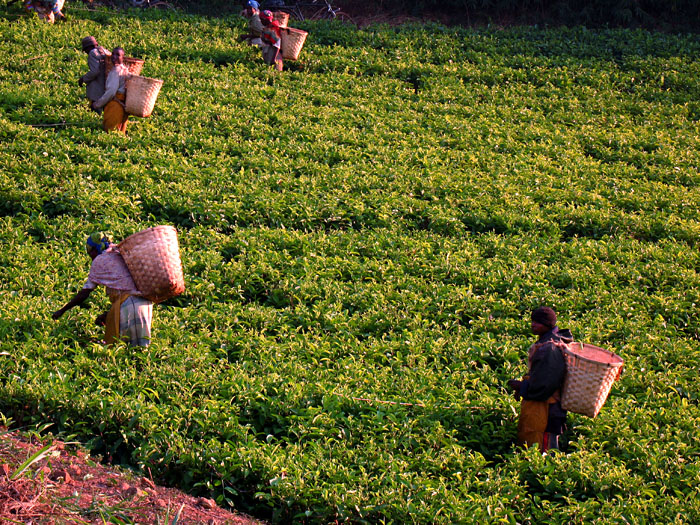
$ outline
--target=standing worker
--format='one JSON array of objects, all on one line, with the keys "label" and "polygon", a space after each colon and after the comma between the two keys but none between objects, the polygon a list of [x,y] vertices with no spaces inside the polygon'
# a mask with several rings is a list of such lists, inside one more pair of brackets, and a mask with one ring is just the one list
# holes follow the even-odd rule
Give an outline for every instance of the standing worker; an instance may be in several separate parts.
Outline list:
[{"label": "standing worker", "polygon": [[560,347],[574,341],[569,330],[560,330],[557,326],[557,318],[553,309],[548,307],[539,307],[531,313],[531,332],[539,336],[538,341],[530,347],[528,354],[528,374],[521,380],[509,380],[508,385],[515,393],[516,399],[522,398],[518,430],[518,444],[526,446],[537,444],[542,452],[559,448],[558,440],[565,427],[566,419],[566,411],[562,409],[560,401],[560,392],[566,373],[566,362]]},{"label": "standing worker", "polygon": [[124,105],[126,98],[126,81],[130,75],[127,67],[124,63],[124,48],[118,47],[112,51],[111,60],[114,67],[107,76],[104,93],[99,99],[92,103],[92,108],[98,111],[104,107],[103,120],[103,130],[108,131],[115,130],[125,134],[126,132],[128,117]]},{"label": "standing worker", "polygon": [[92,261],[88,278],[85,284],[66,305],[52,314],[52,318],[57,320],[67,311],[83,303],[98,285],[104,285],[111,304],[110,310],[98,316],[95,321],[98,326],[105,326],[105,344],[112,344],[121,339],[133,346],[148,346],[150,343],[153,302],[143,297],[137,289],[122,257],[106,236],[101,233],[92,233],[87,240],[87,252]]},{"label": "standing worker", "polygon": [[107,52],[105,48],[99,45],[96,39],[92,36],[87,36],[81,40],[83,51],[89,55],[87,59],[89,71],[78,79],[79,86],[86,85],[86,96],[89,101],[90,108],[98,112],[102,110],[93,108],[93,102],[98,101],[105,91],[105,60],[107,57]]},{"label": "standing worker", "polygon": [[265,62],[270,65],[274,65],[277,71],[283,71],[283,62],[281,50],[281,29],[278,22],[273,19],[273,15],[268,9],[260,13],[259,17],[263,27],[261,38],[263,44],[262,51],[262,55]]},{"label": "standing worker", "polygon": [[243,14],[248,20],[248,33],[239,36],[239,41],[247,41],[249,45],[256,45],[262,48],[263,44],[261,37],[263,30],[263,26],[260,18],[259,3],[255,0],[248,0]]}]

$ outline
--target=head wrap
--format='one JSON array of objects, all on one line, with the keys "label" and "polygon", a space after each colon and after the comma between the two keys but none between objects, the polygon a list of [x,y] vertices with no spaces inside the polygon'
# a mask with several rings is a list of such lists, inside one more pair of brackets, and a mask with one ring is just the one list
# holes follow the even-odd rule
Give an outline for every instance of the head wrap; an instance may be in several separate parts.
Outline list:
[{"label": "head wrap", "polygon": [[273,16],[272,12],[268,10],[263,10],[265,11],[261,11],[259,17],[262,19],[268,20],[272,20]]},{"label": "head wrap", "polygon": [[247,0],[246,6],[253,9],[259,9],[260,5],[259,4],[256,0]]},{"label": "head wrap", "polygon": [[87,36],[82,39],[81,44],[82,42],[82,49],[85,50],[91,47],[97,47],[98,43],[94,36]]},{"label": "head wrap", "polygon": [[540,307],[532,312],[531,316],[531,320],[535,322],[539,323],[550,328],[554,328],[556,326],[557,320],[556,314],[552,308],[548,307]]},{"label": "head wrap", "polygon": [[87,241],[87,248],[89,252],[91,248],[97,249],[98,255],[102,253],[110,246],[111,242],[108,236],[100,232],[94,232],[88,236]]}]

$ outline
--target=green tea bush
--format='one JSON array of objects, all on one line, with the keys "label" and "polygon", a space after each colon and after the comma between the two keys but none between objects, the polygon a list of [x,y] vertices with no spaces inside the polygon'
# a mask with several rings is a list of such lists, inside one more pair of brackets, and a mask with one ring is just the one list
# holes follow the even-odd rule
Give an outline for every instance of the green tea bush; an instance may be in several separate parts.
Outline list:
[{"label": "green tea bush", "polygon": [[[20,427],[49,422],[53,433],[82,442],[111,461],[149,469],[158,479],[277,522],[665,522],[698,521],[698,394],[700,257],[697,253],[700,149],[697,112],[698,42],[694,37],[624,30],[466,29],[425,26],[351,28],[338,23],[304,22],[310,35],[300,58],[281,75],[268,70],[255,50],[236,42],[246,23],[237,17],[215,19],[155,11],[75,10],[69,23],[50,26],[7,13],[0,17],[0,167],[0,409]],[[542,304],[553,305],[577,339],[609,348],[625,358],[625,370],[597,419],[571,415],[561,454],[547,457],[513,448],[518,406],[503,384],[525,371],[529,311]],[[85,281],[89,262],[82,246],[87,232],[104,229],[119,240],[145,227],[163,223],[177,226],[187,290],[155,309],[153,344],[146,349],[102,345],[92,318],[108,301],[94,296],[91,310],[74,309],[57,323],[49,318]],[[104,133],[75,82],[87,63],[77,44],[86,33],[146,60],[143,74],[165,80],[152,118],[131,119],[128,136]]]}]

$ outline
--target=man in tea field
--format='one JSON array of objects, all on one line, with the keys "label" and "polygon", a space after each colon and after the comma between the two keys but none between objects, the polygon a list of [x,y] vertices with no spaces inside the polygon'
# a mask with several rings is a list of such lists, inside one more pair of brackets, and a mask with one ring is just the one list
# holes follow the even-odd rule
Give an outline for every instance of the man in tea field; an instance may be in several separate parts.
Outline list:
[{"label": "man in tea field", "polygon": [[281,29],[278,22],[274,20],[271,11],[265,10],[258,15],[263,25],[263,29],[261,37],[263,45],[262,50],[263,60],[270,65],[274,65],[277,71],[283,71],[283,62],[281,50]]},{"label": "man in tea field", "polygon": [[255,0],[248,0],[243,14],[248,20],[248,33],[239,36],[239,41],[247,41],[249,45],[256,45],[262,48],[263,44],[261,37],[263,30],[263,26],[260,18],[259,3]]},{"label": "man in tea field", "polygon": [[111,60],[114,66],[107,76],[105,86],[105,92],[99,99],[92,103],[92,108],[96,110],[104,108],[103,119],[103,129],[107,131],[115,130],[125,134],[128,118],[124,105],[126,98],[126,81],[129,77],[129,72],[127,67],[124,63],[124,48],[118,47],[112,51]]},{"label": "man in tea field", "polygon": [[526,446],[538,444],[542,452],[552,449],[558,449],[558,440],[564,429],[566,420],[566,412],[562,409],[560,401],[560,390],[566,374],[566,362],[559,346],[572,342],[573,338],[568,330],[560,330],[557,326],[557,318],[554,310],[548,307],[539,307],[531,313],[531,332],[539,336],[538,341],[530,347],[528,354],[528,374],[521,380],[510,380],[507,385],[514,390],[517,399],[522,398],[518,430],[518,444]]},{"label": "man in tea field", "polygon": [[137,289],[122,257],[106,236],[101,233],[92,233],[87,240],[87,252],[92,261],[88,278],[82,289],[63,307],[52,314],[52,318],[57,320],[67,311],[83,303],[98,285],[104,285],[111,302],[110,310],[98,316],[95,323],[99,326],[105,326],[105,343],[111,344],[119,340],[124,340],[134,346],[148,346],[150,342],[153,303],[143,297]]},{"label": "man in tea field", "polygon": [[92,36],[86,36],[81,42],[83,51],[89,55],[87,59],[89,71],[78,79],[79,86],[86,85],[86,96],[90,103],[90,108],[101,113],[101,109],[93,109],[93,102],[98,101],[105,91],[105,60],[108,54],[105,48],[99,45],[96,39]]}]

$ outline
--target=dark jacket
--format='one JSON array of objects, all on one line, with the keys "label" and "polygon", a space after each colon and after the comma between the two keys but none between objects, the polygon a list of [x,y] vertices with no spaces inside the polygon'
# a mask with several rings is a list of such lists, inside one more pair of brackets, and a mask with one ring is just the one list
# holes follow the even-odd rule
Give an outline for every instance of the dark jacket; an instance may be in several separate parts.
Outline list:
[{"label": "dark jacket", "polygon": [[556,391],[561,388],[566,374],[566,361],[557,343],[568,344],[574,340],[569,330],[560,330],[555,326],[552,330],[540,336],[535,346],[535,350],[530,361],[529,374],[529,379],[523,380],[520,390],[520,394],[525,400],[546,401]]}]

